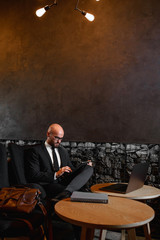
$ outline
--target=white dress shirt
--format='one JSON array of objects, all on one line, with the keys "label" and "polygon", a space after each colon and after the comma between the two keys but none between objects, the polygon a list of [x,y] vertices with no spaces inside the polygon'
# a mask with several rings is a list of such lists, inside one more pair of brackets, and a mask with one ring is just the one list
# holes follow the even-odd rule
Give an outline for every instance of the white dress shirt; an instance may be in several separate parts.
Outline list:
[{"label": "white dress shirt", "polygon": [[[54,161],[52,152],[53,150],[52,151],[52,146],[50,145],[45,141],[45,145],[48,152],[51,158],[52,162],[53,166],[54,165]],[[58,148],[54,148],[54,150],[56,154],[59,167],[61,167],[61,161],[59,153]],[[54,179],[58,179],[56,177],[56,172],[54,175]]]}]

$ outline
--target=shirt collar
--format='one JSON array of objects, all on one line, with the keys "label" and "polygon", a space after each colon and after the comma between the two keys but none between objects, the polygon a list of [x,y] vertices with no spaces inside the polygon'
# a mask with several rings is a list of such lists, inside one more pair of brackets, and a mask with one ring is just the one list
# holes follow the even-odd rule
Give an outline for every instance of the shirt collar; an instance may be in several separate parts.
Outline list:
[{"label": "shirt collar", "polygon": [[[46,140],[45,143],[44,143],[46,147],[47,149],[47,147],[51,149],[54,148],[49,144],[48,144]],[[59,149],[57,147],[53,149]]]},{"label": "shirt collar", "polygon": [[48,141],[45,141],[45,146],[51,148],[53,147],[46,142]]}]

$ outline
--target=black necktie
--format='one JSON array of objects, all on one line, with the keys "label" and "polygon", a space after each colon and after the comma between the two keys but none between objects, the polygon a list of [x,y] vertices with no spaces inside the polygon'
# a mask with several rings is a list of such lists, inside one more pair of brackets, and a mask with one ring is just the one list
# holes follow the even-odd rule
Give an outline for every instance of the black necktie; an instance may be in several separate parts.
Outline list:
[{"label": "black necktie", "polygon": [[58,161],[57,158],[54,147],[52,147],[52,151],[53,161],[53,167],[55,172],[57,172],[59,169]]}]

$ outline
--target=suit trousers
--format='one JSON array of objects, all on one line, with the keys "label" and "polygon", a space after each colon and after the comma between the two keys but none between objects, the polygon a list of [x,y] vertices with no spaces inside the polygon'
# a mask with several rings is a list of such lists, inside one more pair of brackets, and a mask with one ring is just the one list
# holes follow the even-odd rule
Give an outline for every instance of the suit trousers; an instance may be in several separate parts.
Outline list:
[{"label": "suit trousers", "polygon": [[51,183],[43,186],[45,190],[48,197],[53,198],[62,191],[67,190],[71,192],[80,190],[88,181],[92,175],[93,173],[93,168],[90,166],[85,164],[84,166],[83,164],[81,165],[70,173],[65,173],[59,178],[58,179],[57,183]]}]

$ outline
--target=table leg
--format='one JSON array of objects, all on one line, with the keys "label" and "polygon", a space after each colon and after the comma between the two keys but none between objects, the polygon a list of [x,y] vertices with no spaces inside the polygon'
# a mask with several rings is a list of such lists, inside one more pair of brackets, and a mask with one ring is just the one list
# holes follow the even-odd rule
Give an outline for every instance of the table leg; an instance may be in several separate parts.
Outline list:
[{"label": "table leg", "polygon": [[92,228],[94,229],[90,228],[88,228],[83,226],[82,228],[81,235],[81,240],[93,240],[94,234],[94,230],[96,229]]},{"label": "table leg", "polygon": [[101,231],[100,229],[100,233],[99,240],[105,240],[106,236],[107,230],[102,229]]},{"label": "table leg", "polygon": [[129,229],[127,230],[128,234],[128,239],[131,240],[136,240],[136,235],[135,228],[131,229]]},{"label": "table leg", "polygon": [[146,240],[151,240],[151,237],[150,224],[148,223],[143,226],[144,232],[144,233]]},{"label": "table leg", "polygon": [[125,230],[122,230],[121,233],[121,240],[125,240]]}]

